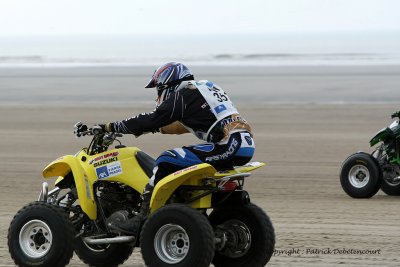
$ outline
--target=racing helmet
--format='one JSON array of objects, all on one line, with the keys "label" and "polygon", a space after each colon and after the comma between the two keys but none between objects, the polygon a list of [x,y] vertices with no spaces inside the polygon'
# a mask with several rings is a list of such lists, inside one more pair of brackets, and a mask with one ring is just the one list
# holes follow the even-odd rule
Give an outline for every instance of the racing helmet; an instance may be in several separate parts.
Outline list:
[{"label": "racing helmet", "polygon": [[168,98],[170,94],[178,88],[182,81],[194,80],[194,77],[190,70],[184,64],[176,62],[169,62],[157,68],[145,88],[152,88],[156,87],[158,95],[157,101],[158,105],[163,101]]}]

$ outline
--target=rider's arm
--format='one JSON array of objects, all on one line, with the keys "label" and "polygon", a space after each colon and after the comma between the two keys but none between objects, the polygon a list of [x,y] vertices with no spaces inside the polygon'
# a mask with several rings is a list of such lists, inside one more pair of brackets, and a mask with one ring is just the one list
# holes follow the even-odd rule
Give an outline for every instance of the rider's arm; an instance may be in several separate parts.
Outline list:
[{"label": "rider's arm", "polygon": [[176,121],[170,124],[160,128],[160,133],[165,134],[180,134],[189,133],[189,131],[178,121]]},{"label": "rider's arm", "polygon": [[185,107],[183,96],[178,92],[174,93],[166,100],[155,110],[149,113],[142,113],[136,116],[123,120],[110,123],[106,125],[106,130],[113,132],[118,132],[126,134],[133,134],[138,136],[146,132],[152,132],[159,131],[159,129],[176,121],[182,119]]}]

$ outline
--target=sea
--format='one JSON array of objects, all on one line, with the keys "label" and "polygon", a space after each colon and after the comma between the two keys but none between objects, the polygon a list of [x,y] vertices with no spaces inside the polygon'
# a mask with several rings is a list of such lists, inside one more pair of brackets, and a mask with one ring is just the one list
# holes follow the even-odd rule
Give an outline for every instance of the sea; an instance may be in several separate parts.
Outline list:
[{"label": "sea", "polygon": [[0,36],[0,68],[19,67],[59,67],[92,66],[152,66],[171,61],[179,61],[191,65],[200,65],[262,66],[298,66],[385,65],[400,65],[400,32],[349,32],[347,33],[325,33],[303,34],[299,33],[285,34],[272,33],[268,34],[206,35],[189,34],[185,35],[85,35],[49,36]]}]

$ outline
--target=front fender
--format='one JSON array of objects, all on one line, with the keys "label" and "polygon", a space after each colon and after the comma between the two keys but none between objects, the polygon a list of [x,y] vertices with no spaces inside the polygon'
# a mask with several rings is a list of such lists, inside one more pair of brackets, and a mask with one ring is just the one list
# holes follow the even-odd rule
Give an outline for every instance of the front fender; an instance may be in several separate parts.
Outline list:
[{"label": "front fender", "polygon": [[374,137],[372,139],[371,137],[370,143],[369,141],[371,147],[382,141],[382,142],[386,140],[389,136],[390,129],[388,128],[383,128],[383,129],[376,133]]},{"label": "front fender", "polygon": [[171,174],[164,178],[159,181],[156,185],[153,192],[150,204],[150,208],[151,212],[153,212],[165,205],[166,202],[177,188],[184,183],[189,182],[192,184],[196,184],[200,180],[209,177],[213,177],[216,171],[215,168],[208,164],[202,163],[203,164],[194,165],[190,167],[184,169]]},{"label": "front fender", "polygon": [[97,216],[97,209],[96,204],[94,200],[93,194],[93,190],[89,184],[88,178],[84,170],[81,166],[79,161],[76,157],[71,155],[67,155],[57,159],[46,166],[42,173],[44,178],[48,178],[58,176],[65,177],[68,173],[72,172],[74,179],[78,195],[80,205],[82,209],[87,215],[90,219],[95,220]]}]

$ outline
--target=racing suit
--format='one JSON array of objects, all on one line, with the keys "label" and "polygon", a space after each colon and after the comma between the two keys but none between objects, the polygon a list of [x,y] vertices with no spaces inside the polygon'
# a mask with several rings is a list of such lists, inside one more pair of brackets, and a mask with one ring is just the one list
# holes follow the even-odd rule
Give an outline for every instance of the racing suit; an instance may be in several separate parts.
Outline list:
[{"label": "racing suit", "polygon": [[153,171],[153,175],[150,180],[149,185],[154,187],[156,183],[166,176],[178,170],[200,163],[208,163],[218,169],[226,169],[249,162],[254,154],[255,146],[250,127],[246,121],[242,118],[227,95],[221,88],[209,81],[184,81],[179,88],[175,91],[152,112],[140,114],[134,117],[111,123],[107,126],[109,131],[138,135],[148,132],[158,132],[169,134],[179,134],[190,132],[207,143],[196,145],[186,146],[165,151],[156,159],[156,166]]}]

